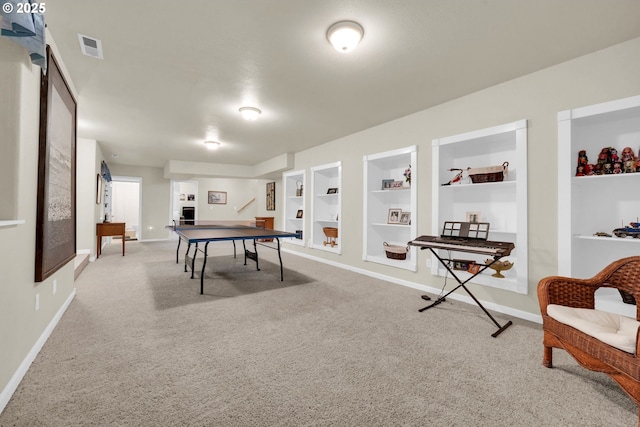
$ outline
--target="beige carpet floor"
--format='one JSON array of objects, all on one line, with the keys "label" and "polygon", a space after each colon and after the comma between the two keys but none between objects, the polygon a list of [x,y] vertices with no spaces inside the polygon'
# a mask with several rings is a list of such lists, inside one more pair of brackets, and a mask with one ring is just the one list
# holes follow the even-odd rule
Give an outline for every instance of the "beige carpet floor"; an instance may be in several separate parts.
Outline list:
[{"label": "beige carpet floor", "polygon": [[[107,247],[98,261],[90,264],[76,280],[77,295],[0,417],[0,426],[528,426],[637,426],[637,407],[607,375],[586,371],[562,351],[554,351],[554,370],[542,367],[541,326],[519,319],[497,338],[490,337],[496,328],[478,307],[451,300],[420,314],[422,292],[284,253],[285,279],[280,282],[276,251],[261,248],[261,272],[251,262],[245,267],[241,255],[234,259],[231,243],[215,244],[209,264],[204,295],[199,295],[199,280],[190,278],[175,261],[175,242],[128,242],[126,256],[122,258],[118,244]],[[495,314],[500,323],[510,318]]]}]

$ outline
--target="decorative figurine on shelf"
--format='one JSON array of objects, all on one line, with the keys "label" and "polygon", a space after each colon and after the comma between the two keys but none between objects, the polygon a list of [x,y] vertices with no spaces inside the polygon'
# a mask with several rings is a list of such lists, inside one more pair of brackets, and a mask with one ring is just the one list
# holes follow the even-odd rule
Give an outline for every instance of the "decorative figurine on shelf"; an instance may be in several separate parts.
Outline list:
[{"label": "decorative figurine on shelf", "polygon": [[588,163],[588,159],[586,154],[586,150],[580,150],[578,154],[578,160],[576,172],[576,176],[582,176],[586,175],[585,170],[586,167]]},{"label": "decorative figurine on shelf", "polygon": [[487,259],[485,262],[486,265],[492,264],[488,267],[496,271],[492,276],[498,278],[505,278],[505,276],[501,274],[501,271],[505,271],[510,269],[513,267],[513,263],[507,260],[503,261],[495,261],[495,263],[493,259]]},{"label": "decorative figurine on shelf", "polygon": [[613,163],[613,169],[612,173],[615,174],[621,174],[623,171],[622,167],[622,163],[619,161],[617,161]]},{"label": "decorative figurine on shelf", "polygon": [[404,172],[405,181],[410,185],[411,185],[411,165],[409,165],[407,169]]},{"label": "decorative figurine on shelf", "polygon": [[587,164],[584,168],[584,173],[586,176],[590,176],[594,175],[595,171],[595,165],[591,164]]},{"label": "decorative figurine on shelf", "polygon": [[613,162],[614,163],[619,161],[620,160],[616,149],[612,147],[610,147],[610,154],[611,162]]},{"label": "decorative figurine on shelf", "polygon": [[444,186],[455,184],[460,184],[462,180],[463,173],[463,169],[461,169],[453,168],[448,170],[452,172],[457,172],[457,174],[447,183],[441,185]]},{"label": "decorative figurine on shelf", "polygon": [[636,172],[636,158],[632,148],[630,147],[625,147],[622,151],[621,156],[621,160],[623,164],[623,173],[632,173]]},{"label": "decorative figurine on shelf", "polygon": [[296,197],[302,197],[303,195],[303,185],[301,181],[297,181],[296,184]]}]

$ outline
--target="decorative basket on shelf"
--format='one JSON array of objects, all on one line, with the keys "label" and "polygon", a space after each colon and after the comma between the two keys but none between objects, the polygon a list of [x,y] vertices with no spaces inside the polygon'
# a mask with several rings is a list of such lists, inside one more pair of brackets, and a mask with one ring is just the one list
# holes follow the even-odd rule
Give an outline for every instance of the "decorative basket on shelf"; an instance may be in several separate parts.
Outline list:
[{"label": "decorative basket on shelf", "polygon": [[405,260],[409,250],[409,246],[391,245],[386,242],[383,242],[385,253],[387,258],[391,259],[400,260]]},{"label": "decorative basket on shelf", "polygon": [[338,237],[338,228],[332,227],[323,227],[323,231],[326,237],[326,239],[323,243],[324,246],[329,245],[332,247],[336,246],[338,244],[336,240]]},{"label": "decorative basket on shelf", "polygon": [[475,168],[468,168],[467,172],[473,184],[474,183],[501,182],[508,173],[508,162],[504,162],[501,166],[495,166]]}]

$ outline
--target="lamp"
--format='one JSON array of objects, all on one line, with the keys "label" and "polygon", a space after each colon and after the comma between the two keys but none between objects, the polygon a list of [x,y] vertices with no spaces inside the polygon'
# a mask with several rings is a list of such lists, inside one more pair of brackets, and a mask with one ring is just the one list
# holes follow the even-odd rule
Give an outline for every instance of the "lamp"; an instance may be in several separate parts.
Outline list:
[{"label": "lamp", "polygon": [[340,21],[330,26],[327,32],[327,38],[336,50],[343,53],[347,53],[355,49],[363,37],[364,31],[361,25],[353,21]]},{"label": "lamp", "polygon": [[253,107],[247,107],[249,106],[245,107],[241,107],[239,110],[245,120],[251,121],[255,121],[261,113],[261,110],[257,108]]},{"label": "lamp", "polygon": [[221,144],[220,143],[220,142],[209,140],[205,140],[207,141],[204,141],[206,147],[211,150],[217,150]]}]

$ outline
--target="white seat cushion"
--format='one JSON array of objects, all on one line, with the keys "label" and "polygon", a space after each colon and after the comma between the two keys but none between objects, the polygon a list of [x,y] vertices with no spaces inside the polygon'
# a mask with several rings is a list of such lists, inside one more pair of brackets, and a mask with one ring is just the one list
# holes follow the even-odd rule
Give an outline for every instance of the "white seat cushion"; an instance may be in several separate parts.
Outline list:
[{"label": "white seat cushion", "polygon": [[570,326],[607,344],[629,353],[635,354],[637,331],[640,324],[637,320],[624,316],[593,309],[576,308],[552,304],[547,306],[547,312],[549,316],[562,323]]}]

